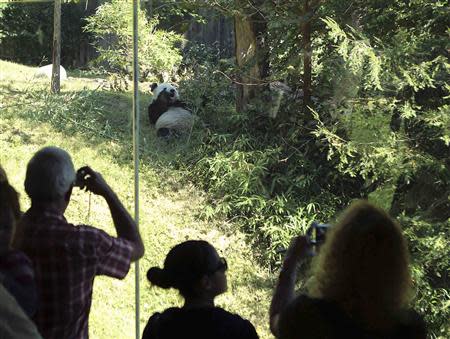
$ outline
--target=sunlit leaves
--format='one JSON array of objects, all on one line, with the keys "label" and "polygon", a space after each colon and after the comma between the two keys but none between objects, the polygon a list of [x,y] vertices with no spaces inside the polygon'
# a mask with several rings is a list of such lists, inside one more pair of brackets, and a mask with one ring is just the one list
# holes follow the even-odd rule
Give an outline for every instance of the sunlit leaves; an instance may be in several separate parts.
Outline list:
[{"label": "sunlit leaves", "polygon": [[[131,2],[115,0],[99,7],[95,15],[88,18],[85,29],[93,34],[95,38],[94,45],[99,52],[99,56],[97,60],[98,65],[120,75],[126,75],[131,73],[132,61],[132,43],[133,39]],[[138,19],[139,27],[139,63],[141,76],[145,77],[150,76],[155,80],[163,80],[174,73],[182,59],[179,47],[182,37],[175,33],[156,29],[157,20],[147,21],[144,11],[140,10]]]}]

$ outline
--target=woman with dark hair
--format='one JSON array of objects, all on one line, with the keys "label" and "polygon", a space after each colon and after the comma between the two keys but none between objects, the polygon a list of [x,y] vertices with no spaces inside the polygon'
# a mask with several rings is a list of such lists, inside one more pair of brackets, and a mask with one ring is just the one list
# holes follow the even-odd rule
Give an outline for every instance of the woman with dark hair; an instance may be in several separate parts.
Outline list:
[{"label": "woman with dark hair", "polygon": [[409,258],[407,246],[400,227],[386,212],[365,201],[360,201],[355,203],[346,210],[338,223],[330,228],[325,242],[312,262],[311,277],[306,284],[307,293],[294,297],[297,265],[312,251],[309,241],[304,235],[294,238],[286,255],[272,301],[270,312],[270,326],[274,335],[282,339],[319,338],[409,338],[422,339],[426,338],[426,326],[421,317],[409,307],[412,295],[412,285],[409,268]]},{"label": "woman with dark hair", "polygon": [[227,287],[226,271],[228,267],[225,259],[219,256],[214,247],[206,241],[196,240],[190,240],[177,245],[171,249],[164,262],[164,268],[152,267],[147,273],[148,280],[154,285],[165,289],[172,288],[178,289],[185,301],[184,306],[180,308],[175,307],[167,309],[163,312],[152,315],[147,324],[142,339],[176,339],[180,338],[215,339],[253,339],[258,337],[253,325],[239,316],[228,312],[214,305],[215,297],[225,292]]}]

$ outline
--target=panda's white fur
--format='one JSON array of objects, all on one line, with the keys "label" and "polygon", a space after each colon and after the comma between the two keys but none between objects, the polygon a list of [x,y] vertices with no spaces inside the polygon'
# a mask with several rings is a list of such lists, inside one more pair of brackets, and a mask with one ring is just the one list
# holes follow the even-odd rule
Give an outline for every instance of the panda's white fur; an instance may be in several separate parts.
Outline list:
[{"label": "panda's white fur", "polygon": [[[162,83],[157,85],[153,85],[152,88],[153,97],[151,107],[154,103],[158,107],[158,98],[161,94],[164,91],[171,94],[168,101],[168,109],[160,115],[155,124],[155,128],[158,136],[168,137],[166,136],[185,134],[190,132],[194,123],[194,117],[190,111],[184,108],[184,104],[179,101],[179,94],[177,89],[172,85],[168,83]],[[164,133],[169,131],[168,135]]]},{"label": "panda's white fur", "polygon": [[187,110],[180,107],[171,107],[164,113],[160,116],[155,125],[156,130],[163,128],[167,128],[175,131],[184,133],[190,131],[193,125],[194,120],[192,114]]},{"label": "panda's white fur", "polygon": [[[48,65],[44,66],[38,68],[36,71],[34,76],[37,78],[40,78],[45,77],[51,79],[52,75],[53,67],[52,63]],[[60,65],[60,80],[63,81],[67,80],[67,75],[66,71],[63,66]]]},{"label": "panda's white fur", "polygon": [[169,93],[172,89],[173,90],[175,94],[173,98],[172,97],[172,102],[174,102],[177,100],[179,100],[179,94],[177,88],[172,85],[173,84],[167,83],[162,83],[158,85],[157,86],[152,92],[153,94],[153,101],[157,100],[158,97],[161,92],[165,90]]}]

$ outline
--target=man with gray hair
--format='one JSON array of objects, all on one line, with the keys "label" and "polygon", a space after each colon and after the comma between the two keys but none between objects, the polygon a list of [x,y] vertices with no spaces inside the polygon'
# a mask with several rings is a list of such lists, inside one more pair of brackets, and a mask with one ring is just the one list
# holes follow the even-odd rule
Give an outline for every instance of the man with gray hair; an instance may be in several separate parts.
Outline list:
[{"label": "man with gray hair", "polygon": [[[17,244],[30,258],[34,267],[39,296],[38,310],[34,320],[42,336],[47,339],[88,338],[88,318],[91,304],[94,278],[99,274],[121,279],[125,277],[130,267],[130,263],[143,257],[144,247],[135,223],[114,192],[99,173],[86,166],[82,168],[76,173],[70,156],[66,151],[56,147],[47,147],[38,151],[28,163],[25,182],[25,189],[31,200],[31,207],[24,215],[21,221]],[[90,226],[82,225],[76,226],[67,222],[64,213],[70,201],[75,178],[78,186],[104,198],[108,204],[118,237],[113,237],[101,230]]]}]

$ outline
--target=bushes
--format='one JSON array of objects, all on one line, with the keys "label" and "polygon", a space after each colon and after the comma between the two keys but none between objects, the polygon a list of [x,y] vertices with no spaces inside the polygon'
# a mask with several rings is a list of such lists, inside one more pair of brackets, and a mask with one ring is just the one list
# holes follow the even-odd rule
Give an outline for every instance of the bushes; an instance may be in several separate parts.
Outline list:
[{"label": "bushes", "polygon": [[[314,43],[316,55],[314,80],[316,101],[312,103],[315,121],[307,123],[301,100],[291,98],[281,106],[281,115],[286,119],[270,120],[257,110],[237,113],[233,109],[223,110],[221,100],[210,106],[211,111],[198,110],[201,116],[211,122],[185,159],[191,179],[200,184],[210,193],[212,205],[203,215],[212,219],[217,214],[227,217],[248,232],[253,240],[262,250],[263,259],[272,265],[279,260],[278,248],[286,246],[291,236],[300,233],[313,219],[328,222],[353,199],[370,198],[401,217],[412,254],[413,277],[418,291],[415,306],[426,318],[432,338],[444,337],[449,326],[448,234],[449,178],[449,87],[443,81],[449,65],[441,46],[440,15],[419,16],[423,29],[418,24],[410,25],[410,10],[400,6],[395,31],[385,35],[376,35],[384,30],[370,20],[387,19],[375,15],[370,8],[365,12],[354,11],[359,23],[369,23],[356,29],[330,19],[322,20],[329,32],[317,32]],[[201,74],[193,72],[193,76],[210,85],[209,97],[215,98],[228,89],[220,83],[228,80],[217,78],[212,67],[206,67]],[[443,12],[439,4],[417,1],[412,5],[426,12],[431,8],[438,13]],[[283,68],[283,57],[279,62],[274,58],[274,69]],[[284,39],[294,46],[296,41],[283,34]],[[289,83],[295,90],[299,83]],[[226,74],[233,74],[233,69],[228,69]]]},{"label": "bushes", "polygon": [[450,282],[450,263],[448,259],[450,256],[450,238],[449,233],[450,221],[444,222],[431,223],[420,217],[409,218],[403,216],[400,221],[404,229],[408,241],[412,259],[412,275],[417,292],[415,304],[415,308],[424,315],[430,330],[434,337],[444,338],[448,335],[450,328],[450,293],[448,289]]},{"label": "bushes", "polygon": [[[324,163],[317,166],[315,162],[321,155],[315,153],[311,137],[303,138],[293,127],[287,138],[279,138],[281,129],[271,121],[257,114],[237,113],[232,105],[234,86],[213,66],[218,64],[221,71],[232,72],[226,60],[215,60],[210,56],[205,63],[194,63],[193,67],[186,70],[187,77],[179,84],[183,97],[200,118],[203,127],[194,130],[194,139],[188,152],[178,159],[178,165],[186,170],[189,177],[207,191],[211,199],[211,207],[202,212],[205,218],[225,217],[251,235],[253,243],[261,249],[264,261],[271,265],[279,261],[281,257],[278,250],[287,246],[291,237],[305,229],[315,219],[329,221],[337,207],[345,202],[345,198],[339,199],[332,193],[322,194],[328,183],[324,183],[328,177],[323,174],[331,168]],[[190,52],[195,54],[199,51],[194,47]],[[306,150],[305,145],[309,146],[311,151]]]},{"label": "bushes", "polygon": [[253,241],[264,251],[264,261],[270,265],[280,261],[279,249],[287,246],[292,236],[303,233],[313,220],[329,221],[337,209],[347,197],[339,198],[326,189],[325,177],[319,178],[321,170],[308,160],[308,155],[292,154],[295,148],[285,144],[270,145],[259,140],[251,140],[251,135],[232,136],[212,134],[202,139],[203,146],[196,151],[204,155],[191,169],[192,179],[200,182],[212,197],[213,209],[205,212],[205,217],[213,217],[217,214],[224,216],[233,221],[252,236]]},{"label": "bushes", "polygon": [[[37,65],[51,62],[53,31],[53,5],[51,2],[45,3],[8,3],[4,8],[0,9],[3,13],[0,22],[0,58],[22,63],[28,65]],[[86,58],[90,54],[88,42],[90,37],[88,33],[82,31],[82,27],[86,13],[84,10],[84,4],[76,4],[72,2],[62,4],[61,49],[61,64],[67,67],[84,65],[86,61],[79,56],[84,53]]]},{"label": "bushes", "polygon": [[[192,177],[203,185],[212,198],[213,208],[205,212],[203,216],[211,218],[221,214],[242,227],[247,233],[252,234],[253,242],[265,250],[264,260],[271,264],[277,262],[280,258],[277,250],[288,245],[290,237],[301,232],[316,217],[315,204],[310,202],[303,204],[310,197],[302,196],[295,196],[294,180],[289,184],[289,178],[284,177],[287,181],[283,183],[283,179],[271,170],[282,158],[282,149],[269,147],[262,145],[257,148],[245,146],[247,136],[229,137],[225,135],[211,135],[211,144],[205,137],[203,141],[204,145],[200,152],[212,153],[212,148],[219,144],[214,153],[199,160],[192,169]],[[285,186],[286,190],[279,189],[279,185]],[[308,181],[308,177],[303,177],[304,182]],[[287,188],[291,185],[291,191]],[[275,190],[281,191],[276,194]]]},{"label": "bushes", "polygon": [[[125,77],[131,73],[133,53],[132,43],[133,39],[132,23],[132,7],[130,2],[118,0],[114,0],[100,6],[97,10],[96,14],[88,18],[85,30],[93,35],[95,47],[99,53],[99,57],[95,60],[97,65],[104,68],[109,72]],[[139,45],[139,60],[140,74],[143,79],[150,77],[156,80],[168,80],[173,76],[181,61],[179,46],[182,40],[181,36],[175,33],[156,29],[157,20],[149,22],[146,18],[145,13],[141,10],[138,17]]]}]

